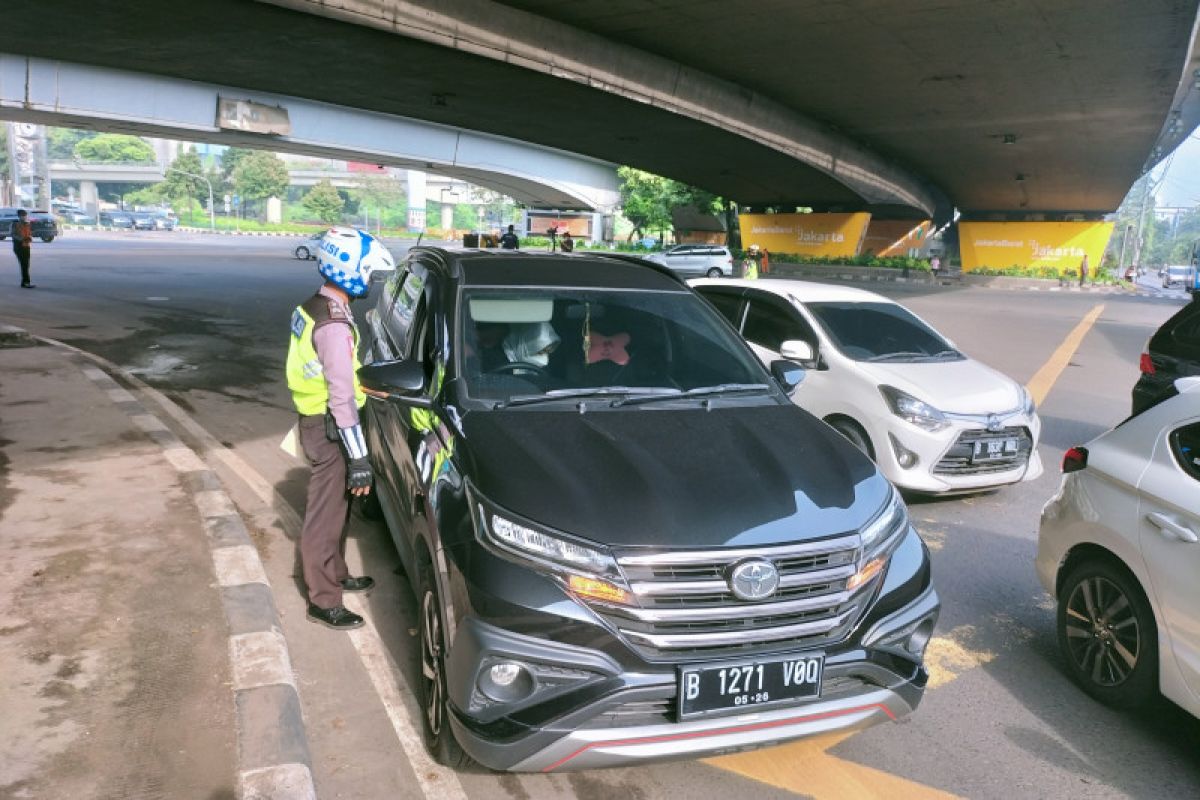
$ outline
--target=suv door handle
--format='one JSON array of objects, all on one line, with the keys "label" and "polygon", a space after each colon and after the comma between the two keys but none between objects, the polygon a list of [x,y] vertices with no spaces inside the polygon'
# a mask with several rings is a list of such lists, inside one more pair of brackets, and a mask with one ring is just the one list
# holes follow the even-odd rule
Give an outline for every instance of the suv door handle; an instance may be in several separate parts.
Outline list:
[{"label": "suv door handle", "polygon": [[1159,529],[1163,535],[1172,537],[1186,543],[1195,543],[1200,542],[1200,537],[1191,529],[1172,520],[1167,516],[1157,512],[1151,512],[1146,515],[1146,520]]}]

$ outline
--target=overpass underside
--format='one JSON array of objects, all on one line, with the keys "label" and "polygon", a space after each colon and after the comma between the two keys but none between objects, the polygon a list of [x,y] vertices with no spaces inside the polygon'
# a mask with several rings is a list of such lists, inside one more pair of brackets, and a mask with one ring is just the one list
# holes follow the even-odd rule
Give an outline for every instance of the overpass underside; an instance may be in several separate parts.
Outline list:
[{"label": "overpass underside", "polygon": [[946,218],[955,207],[970,216],[1093,217],[1113,210],[1139,174],[1171,150],[1200,120],[1200,66],[1196,46],[1198,0],[1134,0],[977,2],[841,0],[654,3],[637,0],[565,3],[546,0],[264,0],[211,0],[181,6],[148,0],[44,0],[37,12],[55,20],[53,35],[13,37],[13,52],[314,100],[491,134],[639,167],[696,185],[755,208],[805,205],[821,210],[872,210],[877,216]]}]

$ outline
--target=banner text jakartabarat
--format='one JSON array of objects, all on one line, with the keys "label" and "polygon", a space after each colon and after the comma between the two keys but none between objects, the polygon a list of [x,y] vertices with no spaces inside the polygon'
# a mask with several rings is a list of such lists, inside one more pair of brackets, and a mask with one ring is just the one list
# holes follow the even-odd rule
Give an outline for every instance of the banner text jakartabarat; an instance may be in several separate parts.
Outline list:
[{"label": "banner text jakartabarat", "polygon": [[747,248],[754,243],[772,252],[789,253],[819,257],[852,257],[858,253],[871,216],[868,212],[852,213],[776,214],[742,214],[739,218],[742,246]]},{"label": "banner text jakartabarat", "polygon": [[1112,222],[959,222],[960,249],[963,271],[968,272],[982,268],[1003,269],[1011,267],[1052,269],[1060,274],[1069,270],[1077,273],[1086,253],[1093,276],[1100,263],[1113,229]]}]

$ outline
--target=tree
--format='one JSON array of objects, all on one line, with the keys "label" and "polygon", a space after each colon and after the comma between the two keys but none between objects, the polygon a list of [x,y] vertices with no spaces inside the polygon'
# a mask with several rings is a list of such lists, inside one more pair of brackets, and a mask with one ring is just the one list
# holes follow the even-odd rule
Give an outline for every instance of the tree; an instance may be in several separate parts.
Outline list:
[{"label": "tree", "polygon": [[388,208],[399,202],[403,195],[403,187],[400,181],[389,175],[383,174],[366,174],[360,180],[354,192],[360,204],[375,212],[377,230],[380,227],[383,209]]},{"label": "tree", "polygon": [[635,234],[644,235],[648,232],[663,231],[671,225],[671,209],[673,201],[673,182],[668,179],[630,167],[623,166],[618,168],[618,177],[621,182],[620,189],[624,215],[633,225],[631,237]]},{"label": "tree", "polygon": [[89,138],[81,139],[74,147],[74,156],[82,161],[122,163],[154,163],[155,153],[148,143],[139,137],[121,134],[100,134]]},{"label": "tree", "polygon": [[50,160],[68,160],[73,158],[75,154],[75,146],[82,140],[94,137],[96,134],[83,130],[70,128],[48,127],[47,132],[47,155]]},{"label": "tree", "polygon": [[255,151],[239,159],[233,174],[233,184],[235,190],[244,201],[262,200],[272,196],[282,196],[286,191],[290,180],[286,164],[275,154],[262,151]]},{"label": "tree", "polygon": [[195,200],[208,198],[208,185],[199,176],[203,174],[203,167],[199,156],[192,147],[177,156],[166,172],[165,181],[161,184],[163,196],[172,198],[173,202],[187,200],[190,219],[193,215]]},{"label": "tree", "polygon": [[231,147],[227,147],[220,156],[220,165],[221,171],[226,181],[232,181],[234,173],[243,159],[255,151],[243,148]]},{"label": "tree", "polygon": [[303,197],[302,204],[307,210],[323,222],[330,225],[339,223],[344,206],[344,201],[341,195],[328,179],[324,179],[318,183]]}]

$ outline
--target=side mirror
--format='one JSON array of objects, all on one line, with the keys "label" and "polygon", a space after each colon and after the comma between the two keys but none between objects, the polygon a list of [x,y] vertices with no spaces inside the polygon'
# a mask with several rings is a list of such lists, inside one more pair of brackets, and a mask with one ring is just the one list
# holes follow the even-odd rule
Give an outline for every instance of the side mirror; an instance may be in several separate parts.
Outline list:
[{"label": "side mirror", "polygon": [[783,359],[796,362],[805,368],[812,369],[817,367],[817,354],[813,345],[803,340],[788,340],[781,343],[780,354]]},{"label": "side mirror", "polygon": [[424,365],[416,361],[405,359],[375,362],[359,368],[358,376],[363,389],[373,396],[402,401],[408,404],[426,408],[431,404],[424,394],[426,386]]},{"label": "side mirror", "polygon": [[770,366],[770,370],[773,376],[786,393],[790,395],[799,385],[805,377],[805,369],[800,365],[790,360],[780,359],[772,362]]}]

